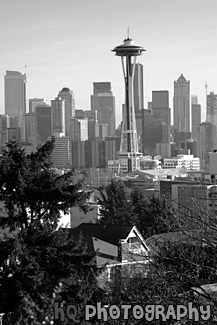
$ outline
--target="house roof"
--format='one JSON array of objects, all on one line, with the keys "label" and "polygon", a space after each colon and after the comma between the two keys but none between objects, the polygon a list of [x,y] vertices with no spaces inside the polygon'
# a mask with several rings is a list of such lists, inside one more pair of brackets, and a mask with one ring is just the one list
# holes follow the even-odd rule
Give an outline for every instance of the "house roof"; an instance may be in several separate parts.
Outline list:
[{"label": "house roof", "polygon": [[71,234],[76,237],[77,237],[81,234],[85,237],[83,238],[90,237],[95,237],[106,242],[110,243],[114,245],[118,245],[120,239],[126,239],[133,227],[132,225],[105,224],[83,223],[77,227],[72,229],[68,229],[70,233]]}]

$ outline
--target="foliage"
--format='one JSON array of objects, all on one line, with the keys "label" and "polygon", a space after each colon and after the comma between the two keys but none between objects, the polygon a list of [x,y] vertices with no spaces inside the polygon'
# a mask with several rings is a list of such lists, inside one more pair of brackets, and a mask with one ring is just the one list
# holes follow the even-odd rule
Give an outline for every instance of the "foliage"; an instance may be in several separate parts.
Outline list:
[{"label": "foliage", "polygon": [[89,195],[82,188],[82,183],[80,182],[73,184],[73,172],[69,172],[63,175],[59,176],[52,167],[51,155],[54,144],[54,139],[52,139],[34,153],[26,155],[19,144],[14,141],[10,141],[0,160],[0,201],[2,201],[8,212],[8,216],[1,219],[1,226],[8,226],[12,229],[18,228],[20,229],[35,228],[40,228],[42,224],[46,224],[52,228],[56,229],[60,216],[60,212],[67,213],[69,209],[72,205],[78,205],[85,210],[86,206],[86,199]]},{"label": "foliage", "polygon": [[128,196],[126,192],[126,189],[123,183],[119,181],[112,180],[110,184],[107,185],[104,191],[102,190],[100,191],[101,197],[98,202],[101,207],[100,212],[101,217],[100,222],[108,224],[110,223],[117,224],[132,224],[133,222],[131,213],[132,211],[132,206]]},{"label": "foliage", "polygon": [[100,212],[101,217],[100,222],[103,223],[108,223],[131,224],[136,225],[142,235],[146,238],[154,234],[166,232],[169,230],[166,220],[169,219],[169,225],[171,228],[171,221],[173,217],[173,212],[170,206],[170,203],[164,199],[155,196],[151,197],[146,197],[144,193],[141,189],[135,187],[128,193],[124,185],[121,181],[112,180],[111,184],[107,185],[104,191],[101,189],[101,197],[98,201],[101,207]]},{"label": "foliage", "polygon": [[[1,225],[12,232],[7,232],[0,242],[0,311],[5,313],[3,324],[19,325],[32,324],[49,324],[53,316],[53,303],[59,299],[75,299],[79,294],[81,298],[81,304],[87,301],[97,289],[94,275],[96,270],[92,260],[92,256],[86,250],[82,242],[82,238],[78,241],[70,237],[66,229],[57,228],[60,218],[60,213],[67,213],[72,205],[77,205],[86,211],[86,199],[89,195],[83,188],[80,182],[74,183],[73,172],[58,176],[52,167],[51,155],[55,141],[52,139],[34,153],[28,156],[14,140],[9,143],[0,160],[0,198],[9,214],[1,218]],[[78,286],[79,281],[85,282],[90,294],[85,295],[85,291]]]}]

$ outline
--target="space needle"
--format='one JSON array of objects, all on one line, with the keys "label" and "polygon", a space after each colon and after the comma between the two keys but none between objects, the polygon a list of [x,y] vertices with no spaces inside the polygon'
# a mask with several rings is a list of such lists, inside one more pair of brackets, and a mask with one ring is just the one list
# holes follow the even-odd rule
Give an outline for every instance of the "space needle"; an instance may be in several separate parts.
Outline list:
[{"label": "space needle", "polygon": [[129,28],[128,31],[128,36],[121,45],[117,46],[112,50],[116,55],[121,57],[124,78],[125,90],[125,103],[123,106],[123,110],[121,132],[121,136],[120,151],[118,152],[119,168],[119,172],[124,171],[131,172],[140,169],[140,161],[142,154],[138,149],[138,144],[136,124],[134,103],[133,90],[133,84],[135,68],[136,60],[137,56],[140,56],[145,49],[140,46],[134,45],[134,41],[129,37]]}]

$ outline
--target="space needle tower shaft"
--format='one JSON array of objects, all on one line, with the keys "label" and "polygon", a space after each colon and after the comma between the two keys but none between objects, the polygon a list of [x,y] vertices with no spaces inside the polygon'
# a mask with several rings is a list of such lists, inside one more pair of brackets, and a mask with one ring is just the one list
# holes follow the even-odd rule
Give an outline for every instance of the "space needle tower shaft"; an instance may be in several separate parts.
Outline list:
[{"label": "space needle tower shaft", "polygon": [[125,171],[129,172],[140,169],[140,159],[143,153],[139,153],[138,147],[138,143],[136,125],[134,104],[133,89],[133,85],[134,75],[136,60],[137,56],[142,55],[142,52],[146,50],[143,47],[135,45],[132,39],[130,39],[128,34],[128,38],[124,40],[122,44],[116,47],[112,50],[116,53],[116,55],[121,57],[124,78],[125,90],[125,103],[123,109],[123,113],[121,133],[121,138],[120,151],[118,152],[119,164],[119,171]]}]

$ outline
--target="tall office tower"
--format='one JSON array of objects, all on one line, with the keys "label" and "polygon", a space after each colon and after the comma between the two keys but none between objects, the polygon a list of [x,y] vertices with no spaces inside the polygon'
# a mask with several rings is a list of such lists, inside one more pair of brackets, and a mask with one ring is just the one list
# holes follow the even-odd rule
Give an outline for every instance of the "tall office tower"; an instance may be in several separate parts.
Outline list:
[{"label": "tall office tower", "polygon": [[201,168],[204,169],[208,170],[209,168],[209,152],[213,152],[213,150],[217,149],[217,131],[216,126],[209,122],[204,122],[199,125],[198,129],[197,142],[197,155],[201,160]]},{"label": "tall office tower", "polygon": [[7,130],[10,126],[10,117],[7,115],[0,115],[0,153],[2,149],[2,146],[6,144],[7,142]]},{"label": "tall office tower", "polygon": [[[85,110],[80,109],[76,109],[75,112],[75,116],[76,118],[81,120],[84,119],[88,119],[88,140],[94,140],[98,135],[98,124],[97,115],[97,111]],[[108,128],[108,125],[107,126]]]},{"label": "tall office tower", "polygon": [[117,160],[117,153],[120,147],[120,137],[107,137],[106,139],[105,137],[106,153],[106,160]]},{"label": "tall office tower", "polygon": [[6,71],[6,75],[4,76],[5,88],[5,114],[9,115],[11,117],[22,117],[25,113],[26,115],[26,75],[21,73],[22,72],[14,71]]},{"label": "tall office tower", "polygon": [[32,98],[34,99],[29,99],[29,113],[35,113],[35,107],[39,105],[47,105],[47,100],[42,98]]},{"label": "tall office tower", "polygon": [[28,113],[24,116],[25,124],[25,141],[32,144],[33,148],[36,149],[37,145],[36,127],[36,114],[34,113]]},{"label": "tall office tower", "polygon": [[191,95],[191,104],[198,104],[198,96],[196,95]]},{"label": "tall office tower", "polygon": [[133,92],[134,102],[135,112],[139,111],[137,110],[142,110],[144,107],[144,97],[143,78],[143,65],[139,63],[136,63],[135,65],[135,69],[133,83]]},{"label": "tall office tower", "polygon": [[97,133],[98,121],[97,112],[96,110],[90,111],[86,110],[85,113],[85,115],[88,119],[88,140],[94,140],[96,137]]},{"label": "tall office tower", "polygon": [[97,119],[99,124],[108,124],[109,132],[109,136],[114,136],[115,134],[115,98],[111,90],[111,83],[109,82],[94,82],[93,85],[93,95],[91,95],[91,111],[97,111]]},{"label": "tall office tower", "polygon": [[168,129],[168,128],[165,123],[160,120],[162,119],[156,118],[152,115],[150,110],[144,109],[143,112],[143,125],[142,142],[143,154],[146,155],[156,155],[156,145],[159,143],[163,143],[167,133]]},{"label": "tall office tower", "polygon": [[136,127],[135,112],[133,94],[133,79],[135,70],[136,58],[141,55],[144,50],[143,47],[134,45],[133,40],[128,37],[123,42],[120,46],[116,46],[113,50],[116,54],[116,55],[121,57],[124,77],[125,85],[125,103],[124,107],[122,124],[121,137],[121,142],[119,156],[119,171],[124,170],[129,172],[140,169],[140,159],[143,154],[139,152],[138,145],[137,132]]},{"label": "tall office tower", "polygon": [[97,124],[96,127],[96,137],[100,140],[105,140],[105,138],[109,136],[108,124]]},{"label": "tall office tower", "polygon": [[178,81],[174,81],[174,103],[173,101],[174,108],[173,106],[174,114],[174,128],[179,132],[186,131],[186,132],[190,131],[190,81],[187,81],[185,77],[184,77],[182,73],[181,76],[176,80]]},{"label": "tall office tower", "polygon": [[65,132],[67,136],[68,134],[70,122],[70,119],[75,116],[75,98],[73,92],[73,91],[68,88],[65,87],[59,92],[58,97],[65,101]]},{"label": "tall office tower", "polygon": [[23,117],[26,113],[26,75],[21,73],[22,72],[14,71],[6,71],[6,75],[4,76],[5,88],[5,114],[9,115],[13,120],[14,118],[14,126],[20,127],[21,129],[21,140],[24,141],[25,135],[25,130],[24,119]]},{"label": "tall office tower", "polygon": [[207,97],[207,122],[209,122],[217,126],[217,94],[214,94],[214,92],[210,92],[209,96],[208,94]]},{"label": "tall office tower", "polygon": [[74,117],[75,118],[71,118],[70,122],[69,133],[69,137],[70,141],[84,141],[88,140],[88,118],[78,119]]},{"label": "tall office tower", "polygon": [[85,153],[84,155],[85,150],[84,147],[85,141],[81,141],[77,140],[78,141],[70,141],[71,151],[71,159],[72,167],[75,168],[84,168],[85,166]]},{"label": "tall office tower", "polygon": [[201,106],[202,105],[198,104],[198,99],[196,95],[192,96],[191,97],[191,116],[192,134],[192,139],[195,140],[197,139],[197,129],[201,123]]},{"label": "tall office tower", "polygon": [[55,100],[51,100],[52,121],[52,126],[53,128],[52,133],[53,135],[58,137],[61,136],[65,136],[65,100],[63,100],[60,98],[56,98]]},{"label": "tall office tower", "polygon": [[58,168],[60,168],[67,167],[69,163],[69,138],[64,136],[60,136],[62,137],[58,137],[55,139],[54,148],[51,157],[52,157],[53,165]]},{"label": "tall office tower", "polygon": [[99,141],[93,140],[83,141],[84,145],[84,157],[85,167],[88,168],[95,168],[99,166]]},{"label": "tall office tower", "polygon": [[37,146],[41,146],[42,145],[47,141],[48,141],[48,138],[52,136],[52,121],[51,106],[47,105],[40,105],[35,108],[36,120],[36,130],[37,142]]},{"label": "tall office tower", "polygon": [[171,120],[170,116],[169,99],[169,92],[166,90],[161,90],[157,91],[152,91],[152,113],[155,118],[160,119],[164,124],[165,122],[165,128],[166,128],[164,136],[161,142],[168,143],[170,142],[170,128]]}]

